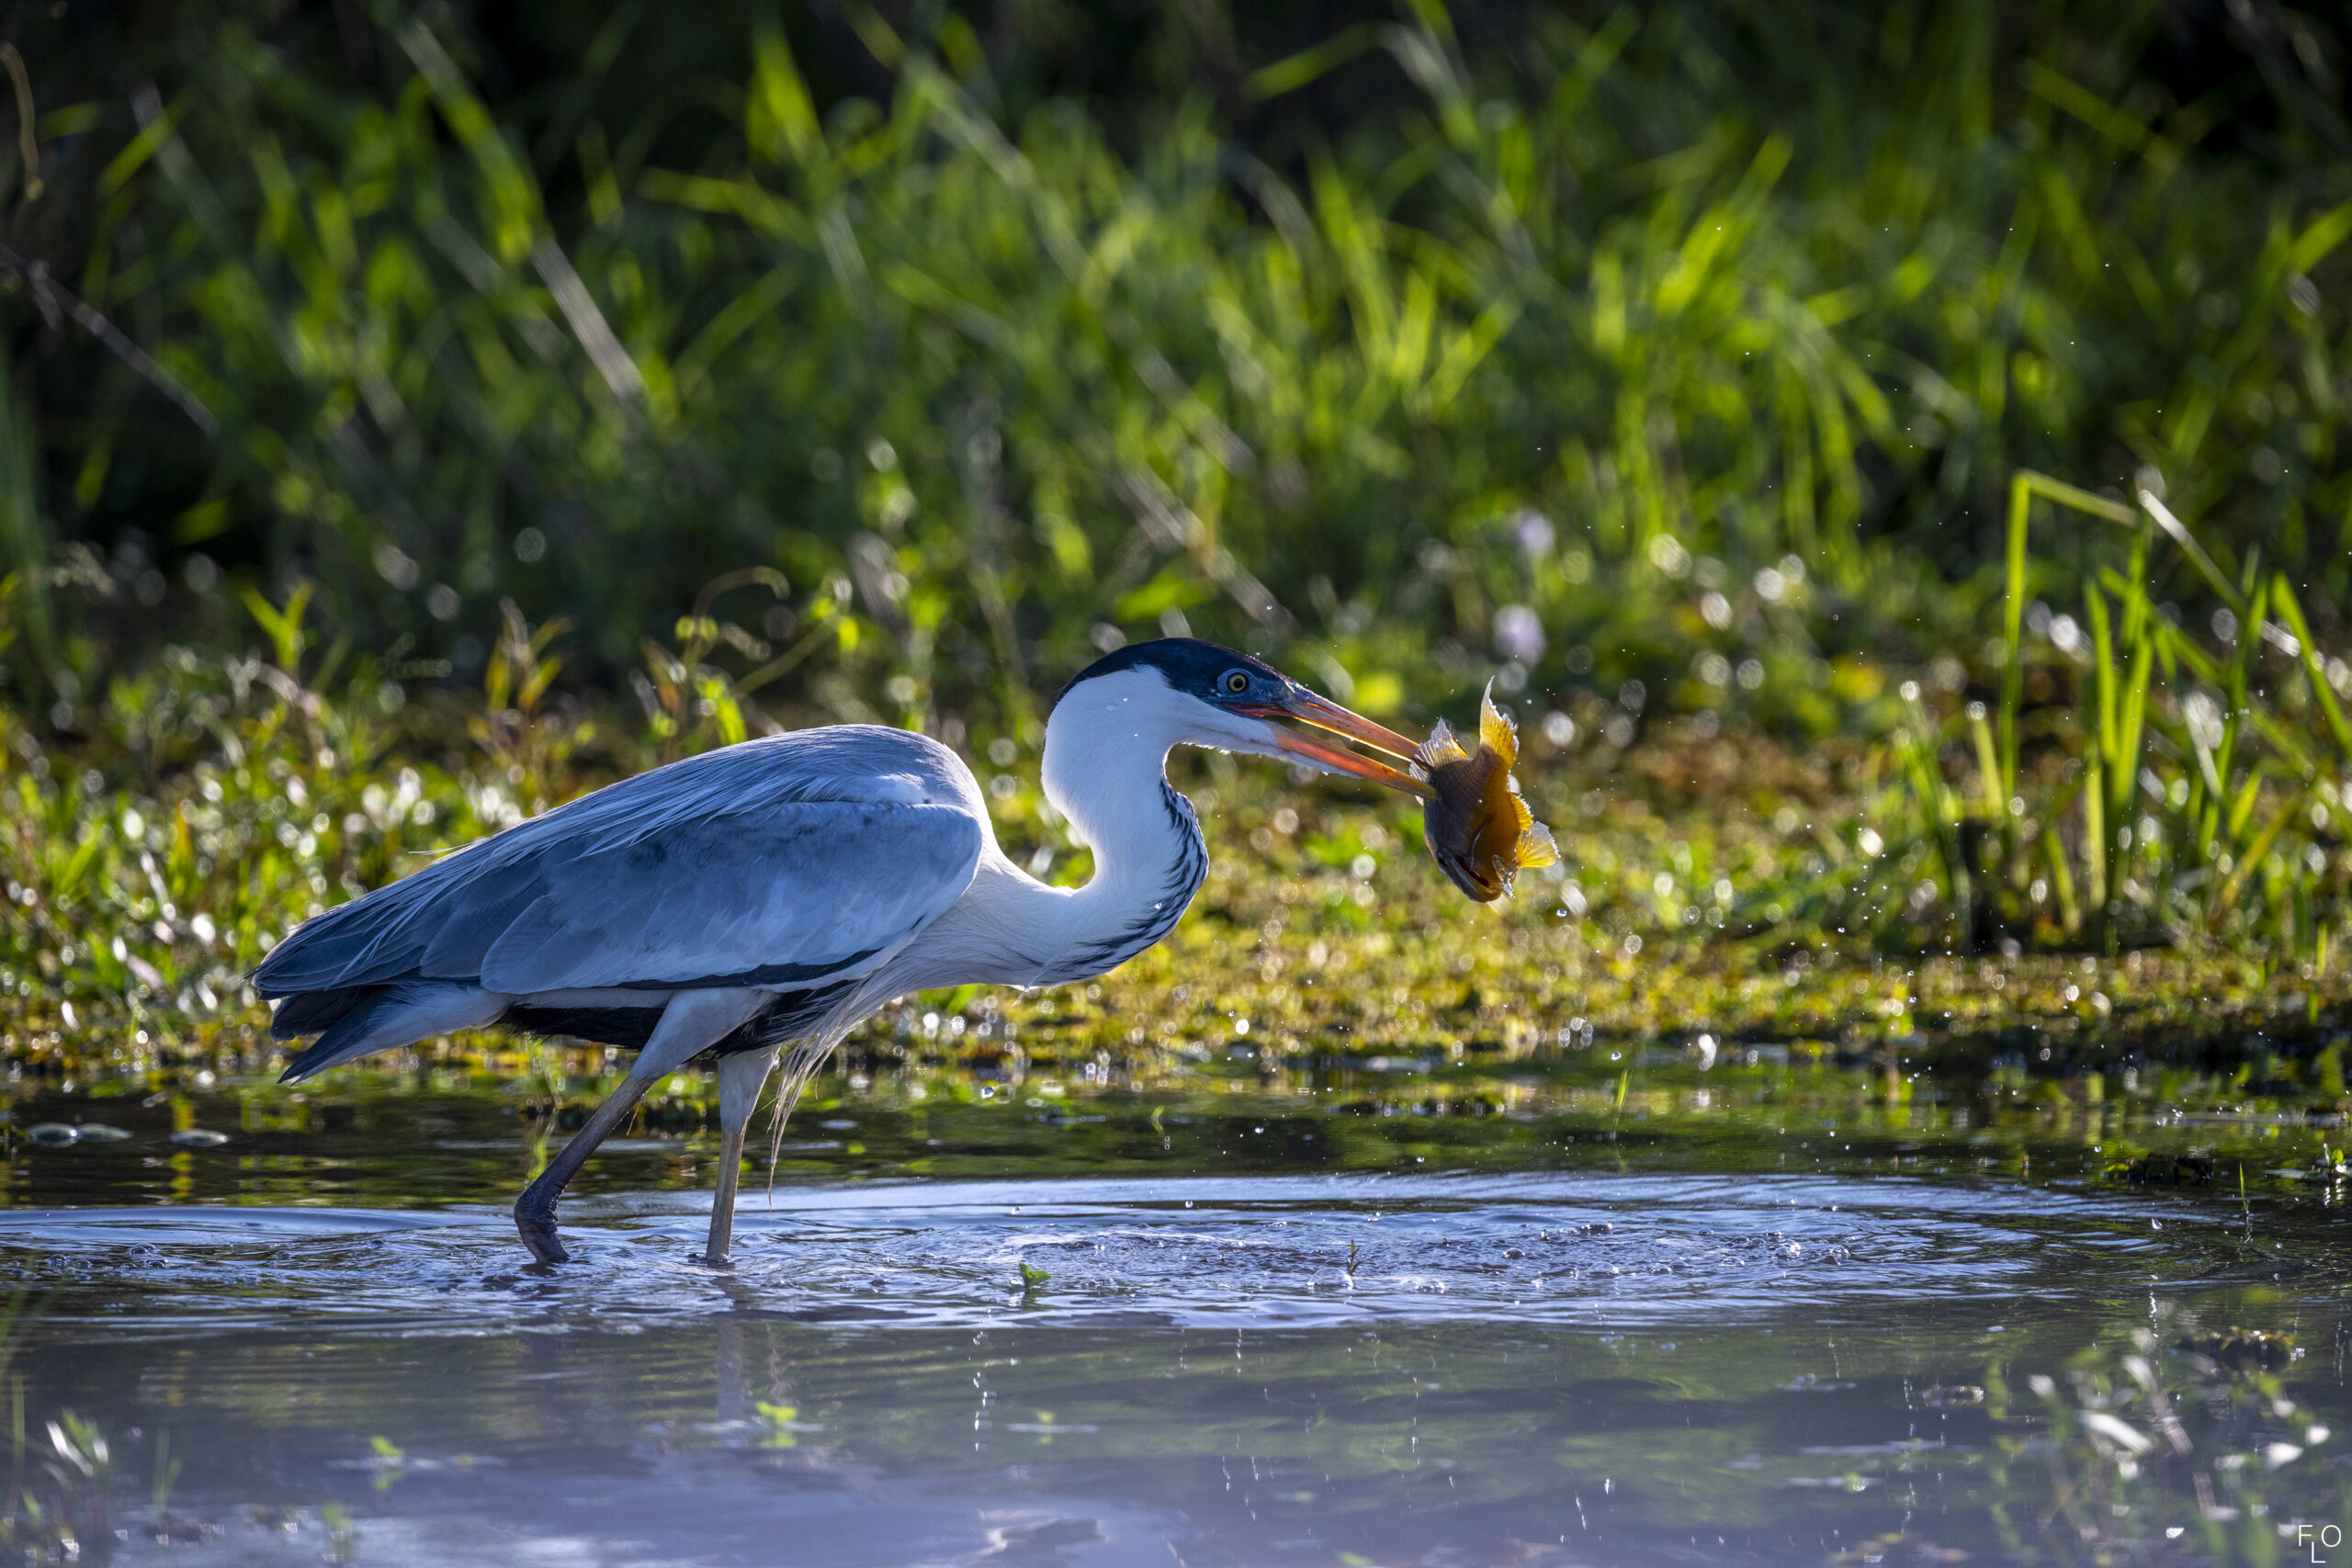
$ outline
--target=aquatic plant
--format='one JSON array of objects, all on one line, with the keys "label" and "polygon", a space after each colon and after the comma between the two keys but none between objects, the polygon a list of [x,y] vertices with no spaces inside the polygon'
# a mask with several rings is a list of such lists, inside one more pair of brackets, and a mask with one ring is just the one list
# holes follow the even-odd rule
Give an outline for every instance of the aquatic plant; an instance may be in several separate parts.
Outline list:
[{"label": "aquatic plant", "polygon": [[[2019,472],[2012,486],[1999,703],[1934,699],[1911,681],[1888,758],[1897,784],[1877,820],[1890,842],[1861,886],[1881,916],[1905,903],[1957,945],[1982,950],[2001,940],[2103,949],[2220,940],[2261,947],[2316,977],[2344,931],[2352,870],[2342,825],[2352,786],[2352,731],[2342,705],[2352,690],[2352,666],[2316,644],[2291,582],[2250,554],[2239,582],[2225,579],[2188,528],[2150,491],[2132,509],[2033,473]],[[2028,525],[2035,495],[2129,531],[2127,554],[2084,586],[2082,621],[2033,598]],[[2210,619],[2214,648],[2181,624],[2177,605],[2154,602],[2151,556],[2161,547],[2191,563],[2222,602]],[[1935,871],[1905,894],[1905,872]],[[2027,702],[2029,669],[2041,690]]]},{"label": "aquatic plant", "polygon": [[2004,1388],[1994,1413],[2017,1417],[2031,1412],[2047,1424],[2047,1444],[1999,1438],[1994,1479],[2046,1464],[2052,1507],[2036,1520],[2021,1511],[2001,1513],[2012,1550],[2149,1554],[2177,1551],[2185,1536],[2216,1563],[2277,1562],[2281,1530],[2266,1501],[2323,1472],[2335,1434],[2322,1417],[2287,1395],[2276,1372],[2290,1359],[2286,1337],[2260,1331],[2192,1334],[2167,1345],[2168,1321],[2131,1332],[2126,1345],[2085,1349],[2058,1375],[2033,1373],[2025,1380],[2038,1409]]},{"label": "aquatic plant", "polygon": [[760,1446],[769,1449],[789,1449],[797,1446],[796,1431],[800,1424],[798,1409],[793,1405],[758,1400],[754,1405],[754,1411],[763,1428]]},{"label": "aquatic plant", "polygon": [[[18,1422],[11,1497],[0,1515],[0,1547],[12,1549],[22,1562],[107,1561],[114,1541],[108,1493],[116,1475],[111,1442],[99,1426],[65,1408],[42,1424],[47,1441],[27,1442],[23,1429],[22,1383],[17,1384],[16,1404]],[[38,1481],[26,1476],[24,1466],[28,1456],[37,1455]]]}]

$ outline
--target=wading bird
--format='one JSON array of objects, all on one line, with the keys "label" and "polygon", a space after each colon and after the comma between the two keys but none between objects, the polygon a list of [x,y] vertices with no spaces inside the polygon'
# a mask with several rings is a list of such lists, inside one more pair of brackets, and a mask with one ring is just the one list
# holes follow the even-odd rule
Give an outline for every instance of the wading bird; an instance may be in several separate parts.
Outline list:
[{"label": "wading bird", "polygon": [[721,1157],[706,1258],[726,1262],[745,1126],[784,1046],[795,1048],[784,1103],[854,1024],[909,992],[978,983],[1032,988],[1096,977],[1165,937],[1205,876],[1205,848],[1193,809],[1165,778],[1165,757],[1178,744],[1253,754],[1369,780],[1427,797],[1430,787],[1402,770],[1277,721],[1291,719],[1406,761],[1415,743],[1309,691],[1254,658],[1189,638],[1129,645],[1090,666],[1060,694],[1044,733],[1043,790],[1095,857],[1093,878],[1075,890],[1045,886],[999,850],[977,779],[952,750],[921,735],[876,726],[832,726],[742,742],[618,782],[453,853],[405,879],[307,921],[270,953],[254,975],[279,1039],[320,1036],[285,1069],[284,1081],[452,1031],[497,1025],[638,1049],[629,1076],[523,1193],[514,1210],[523,1241],[543,1264],[565,1261],[555,1209],[565,1184],[655,1082],[706,1051],[715,1054],[720,1084]]}]

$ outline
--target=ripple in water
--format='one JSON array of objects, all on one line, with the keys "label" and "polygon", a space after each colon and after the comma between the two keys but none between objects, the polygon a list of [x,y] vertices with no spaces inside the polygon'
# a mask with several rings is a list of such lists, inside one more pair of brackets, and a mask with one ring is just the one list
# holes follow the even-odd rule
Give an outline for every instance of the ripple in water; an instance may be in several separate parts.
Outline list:
[{"label": "ripple in water", "polygon": [[[598,1327],[744,1310],[815,1321],[941,1325],[1140,1320],[1181,1325],[1466,1320],[1661,1327],[1679,1322],[1873,1321],[1923,1299],[2035,1303],[2050,1307],[2228,1272],[2233,1257],[2215,1220],[2152,1229],[2144,1205],[2014,1187],[1958,1188],[1877,1179],[1534,1176],[874,1184],[748,1194],[738,1223],[735,1269],[713,1271],[696,1259],[707,1208],[673,1194],[573,1200],[564,1216],[575,1262],[553,1270],[530,1268],[504,1213],[473,1208],[436,1213],[226,1208],[0,1213],[0,1288],[48,1292],[51,1320],[97,1317],[161,1333],[320,1320],[405,1333],[561,1326],[592,1311]],[[1023,1265],[1050,1278],[1023,1290]]]}]

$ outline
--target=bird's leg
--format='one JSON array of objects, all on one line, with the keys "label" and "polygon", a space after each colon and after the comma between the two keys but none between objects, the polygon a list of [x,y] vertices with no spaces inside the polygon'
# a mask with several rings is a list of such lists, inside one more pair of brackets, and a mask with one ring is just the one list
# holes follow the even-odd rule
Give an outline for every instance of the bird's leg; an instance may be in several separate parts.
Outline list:
[{"label": "bird's leg", "polygon": [[540,1264],[556,1264],[569,1259],[556,1232],[556,1204],[566,1185],[598,1145],[626,1119],[653,1083],[741,1025],[771,999],[767,993],[744,989],[712,988],[679,992],[673,997],[625,1080],[516,1201],[514,1214],[521,1238]]},{"label": "bird's leg", "polygon": [[746,1128],[755,1107],[761,1087],[777,1061],[778,1047],[722,1055],[718,1066],[721,1093],[720,1114],[722,1142],[718,1172],[705,1260],[713,1268],[727,1267]]},{"label": "bird's leg", "polygon": [[652,1081],[631,1075],[599,1108],[519,1197],[514,1207],[514,1216],[522,1240],[540,1264],[555,1264],[568,1261],[568,1253],[556,1235],[556,1203],[569,1181],[604,1139],[632,1112]]}]

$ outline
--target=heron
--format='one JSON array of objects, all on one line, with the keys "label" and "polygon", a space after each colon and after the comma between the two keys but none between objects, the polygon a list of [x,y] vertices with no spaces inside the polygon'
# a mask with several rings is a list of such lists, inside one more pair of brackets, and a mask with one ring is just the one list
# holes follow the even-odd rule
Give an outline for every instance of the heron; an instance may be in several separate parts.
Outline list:
[{"label": "heron", "polygon": [[1071,889],[1034,878],[1000,849],[977,777],[953,749],[921,733],[869,725],[826,726],[742,741],[623,779],[439,858],[421,871],[305,921],[267,954],[253,975],[279,1041],[316,1036],[284,1069],[283,1082],[451,1032],[498,1026],[636,1050],[628,1076],[524,1190],[513,1211],[522,1241],[543,1266],[567,1262],[556,1205],[569,1181],[655,1083],[707,1052],[716,1059],[721,1145],[705,1261],[728,1265],[745,1130],[764,1083],[790,1047],[780,1109],[854,1026],[915,991],[978,984],[1033,989],[1099,976],[1162,940],[1177,923],[1206,875],[1206,848],[1193,806],[1167,779],[1166,758],[1180,745],[1268,758],[1430,797],[1424,779],[1340,740],[1409,763],[1415,743],[1305,687],[1255,657],[1188,637],[1125,645],[1086,668],[1057,697],[1043,735],[1042,790],[1094,859],[1091,879]]}]

